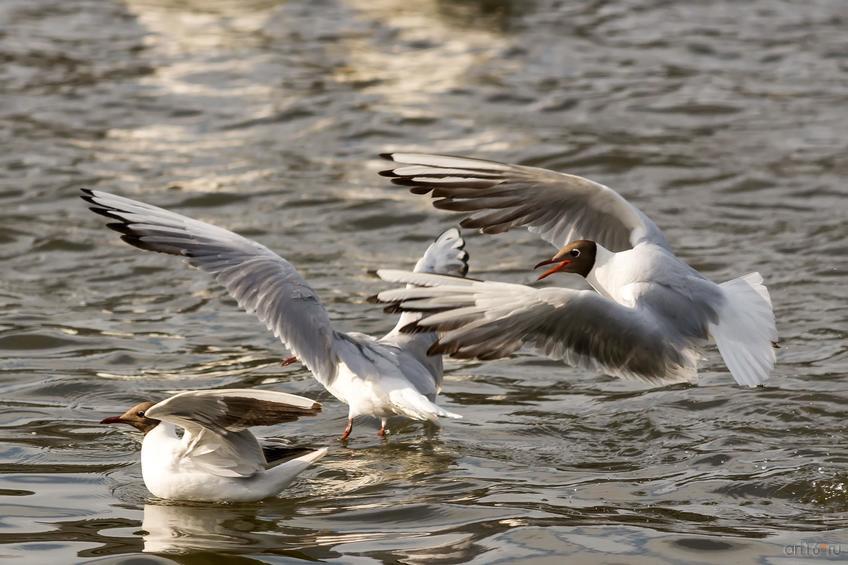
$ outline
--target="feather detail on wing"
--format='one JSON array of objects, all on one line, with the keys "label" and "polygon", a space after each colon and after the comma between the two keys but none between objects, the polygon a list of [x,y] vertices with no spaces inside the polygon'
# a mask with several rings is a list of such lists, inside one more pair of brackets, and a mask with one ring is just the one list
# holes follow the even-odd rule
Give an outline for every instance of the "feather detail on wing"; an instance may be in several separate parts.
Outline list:
[{"label": "feather detail on wing", "polygon": [[[434,395],[441,387],[443,372],[441,355],[428,355],[429,348],[436,340],[435,332],[423,331],[416,335],[401,332],[402,328],[409,326],[421,317],[419,313],[403,312],[392,330],[379,341],[397,346],[420,363],[423,370],[419,370],[412,364],[406,364],[405,375],[419,393],[426,395]],[[465,249],[465,242],[457,228],[450,228],[438,236],[425,252],[415,265],[414,271],[465,277],[467,272],[469,255]]]},{"label": "feather detail on wing", "polygon": [[98,191],[83,189],[82,198],[93,205],[90,210],[115,221],[107,226],[121,233],[124,241],[140,249],[186,257],[190,264],[214,275],[246,311],[254,313],[325,386],[336,377],[338,357],[334,347],[338,338],[331,325],[328,314],[314,291],[290,263],[262,245],[224,229],[144,203]]},{"label": "feather detail on wing", "polygon": [[398,164],[395,168],[380,172],[396,184],[408,187],[413,194],[432,194],[434,208],[472,213],[461,222],[463,228],[477,228],[486,233],[501,233],[516,227],[525,227],[558,248],[569,242],[581,239],[596,241],[612,251],[624,250],[646,240],[668,248],[668,243],[657,226],[639,210],[610,188],[585,178],[538,168],[453,156],[398,152],[380,155]]},{"label": "feather detail on wing", "polygon": [[427,249],[415,265],[414,271],[451,275],[465,276],[468,271],[468,262],[469,256],[465,248],[465,242],[457,228],[450,228],[439,235]]},{"label": "feather detail on wing", "polygon": [[158,403],[146,411],[146,417],[168,421],[184,427],[195,425],[220,433],[227,431],[238,431],[254,426],[271,425],[294,421],[303,416],[315,415],[321,411],[321,404],[305,397],[280,392],[256,389],[217,389],[211,390],[182,392]]},{"label": "feather detail on wing", "polygon": [[424,316],[405,331],[439,331],[439,339],[430,349],[430,353],[442,353],[461,358],[494,359],[508,356],[525,344],[552,358],[563,360],[570,364],[598,370],[615,376],[638,379],[655,383],[688,382],[696,378],[697,352],[665,331],[663,325],[647,313],[620,305],[592,291],[557,288],[536,289],[521,285],[388,270],[381,270],[377,274],[387,282],[412,284],[417,287],[388,290],[377,294],[377,300],[408,312],[419,312]]}]

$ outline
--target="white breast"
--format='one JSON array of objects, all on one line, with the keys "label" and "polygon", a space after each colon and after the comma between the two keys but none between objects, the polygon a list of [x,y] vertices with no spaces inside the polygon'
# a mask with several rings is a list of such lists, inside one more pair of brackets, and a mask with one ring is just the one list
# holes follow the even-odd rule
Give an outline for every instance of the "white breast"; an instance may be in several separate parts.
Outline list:
[{"label": "white breast", "polygon": [[143,479],[148,490],[155,495],[164,498],[168,498],[171,490],[174,475],[178,471],[180,456],[183,450],[181,439],[177,437],[175,427],[167,422],[161,422],[143,438],[141,453],[141,459]]},{"label": "white breast", "polygon": [[388,407],[388,398],[381,386],[381,379],[365,378],[355,374],[343,363],[341,363],[336,378],[326,389],[337,398],[349,406],[349,416],[352,418],[360,415],[387,416],[393,414]]},{"label": "white breast", "polygon": [[626,306],[633,307],[644,286],[652,282],[654,278],[652,271],[656,266],[657,258],[650,245],[640,244],[634,248],[620,252],[614,253],[597,244],[595,265],[586,278],[590,285],[601,294],[610,298],[618,303]]},{"label": "white breast", "polygon": [[238,478],[223,477],[211,474],[195,465],[191,458],[183,456],[191,439],[187,433],[177,438],[175,426],[162,422],[145,436],[142,446],[141,458],[143,479],[146,487],[155,496],[167,499],[209,501],[225,501],[254,500],[269,495],[263,491],[258,494],[252,491],[258,481]]}]

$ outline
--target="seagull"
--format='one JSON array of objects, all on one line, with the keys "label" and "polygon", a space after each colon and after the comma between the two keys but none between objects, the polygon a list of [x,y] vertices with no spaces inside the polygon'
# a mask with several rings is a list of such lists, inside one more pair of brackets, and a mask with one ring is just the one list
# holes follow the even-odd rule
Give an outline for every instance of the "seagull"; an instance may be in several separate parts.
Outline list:
[{"label": "seagull", "polygon": [[769,292],[756,272],[717,285],[675,256],[663,233],[647,216],[612,189],[585,178],[538,168],[461,157],[413,153],[392,153],[381,156],[398,164],[392,169],[379,173],[418,195],[431,193],[435,208],[471,213],[459,225],[495,235],[522,226],[554,245],[559,251],[537,267],[552,265],[538,280],[563,272],[583,277],[592,289],[546,288],[390,270],[377,271],[388,282],[417,286],[380,292],[376,300],[391,304],[390,309],[423,315],[405,330],[442,332],[428,352],[463,358],[492,359],[506,357],[525,344],[556,360],[621,377],[639,379],[655,383],[695,382],[703,348],[712,337],[736,383],[753,387],[766,381],[773,367],[778,338]]},{"label": "seagull", "polygon": [[[341,439],[346,441],[352,432],[354,417],[367,416],[381,418],[380,437],[386,434],[387,418],[394,415],[436,423],[439,417],[462,418],[434,404],[442,383],[443,367],[441,355],[430,355],[427,350],[437,340],[434,332],[411,335],[400,332],[400,328],[414,322],[415,314],[403,314],[394,330],[379,339],[360,333],[338,331],[333,328],[326,310],[313,290],[290,263],[264,246],[222,228],[141,202],[99,191],[82,189],[82,198],[91,204],[91,210],[112,220],[107,226],[123,234],[121,240],[140,249],[185,257],[190,264],[212,274],[229,292],[244,310],[254,313],[294,355],[283,363],[300,360],[332,395],[349,406],[348,422]],[[468,271],[468,254],[458,228],[451,228],[442,233],[427,249],[414,268],[416,272],[433,272],[463,277]]]},{"label": "seagull", "polygon": [[[320,413],[321,405],[307,398],[275,391],[239,389],[182,392],[158,403],[144,402],[134,406],[121,415],[104,418],[100,424],[128,424],[144,434],[141,452],[142,475],[146,486],[153,495],[165,499],[212,502],[243,502],[260,500],[277,494],[294,480],[297,475],[328,452],[326,447],[318,450],[275,447],[262,447],[257,439],[247,428],[293,421],[302,416]],[[179,426],[183,431],[181,436],[176,433]]]}]

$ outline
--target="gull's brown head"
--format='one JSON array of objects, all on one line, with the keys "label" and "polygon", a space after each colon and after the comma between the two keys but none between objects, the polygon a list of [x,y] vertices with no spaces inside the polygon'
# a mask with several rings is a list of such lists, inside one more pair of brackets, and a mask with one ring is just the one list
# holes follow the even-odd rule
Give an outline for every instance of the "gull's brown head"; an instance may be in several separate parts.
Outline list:
[{"label": "gull's brown head", "polygon": [[585,277],[587,276],[594,266],[597,250],[597,246],[594,241],[586,240],[578,240],[568,244],[559,250],[551,259],[540,262],[533,268],[537,268],[547,265],[555,264],[555,266],[540,275],[537,280],[541,280],[557,272],[575,273]]},{"label": "gull's brown head", "polygon": [[121,415],[105,418],[99,423],[104,424],[126,424],[134,427],[145,434],[155,428],[161,421],[145,417],[146,411],[156,403],[150,402],[144,402],[134,406]]}]

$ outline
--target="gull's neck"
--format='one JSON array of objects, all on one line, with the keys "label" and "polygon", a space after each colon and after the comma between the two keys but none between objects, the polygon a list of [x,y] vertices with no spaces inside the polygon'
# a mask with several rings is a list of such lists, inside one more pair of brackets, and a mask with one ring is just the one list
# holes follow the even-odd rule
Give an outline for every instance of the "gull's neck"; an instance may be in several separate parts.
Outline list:
[{"label": "gull's neck", "polygon": [[613,283],[614,276],[612,264],[617,254],[605,248],[596,242],[596,248],[595,261],[592,268],[585,278],[590,285],[598,292],[603,295],[610,297],[614,295],[615,291]]},{"label": "gull's neck", "polygon": [[143,444],[152,444],[160,442],[166,439],[171,439],[176,438],[176,426],[170,423],[162,421],[146,434],[143,439]]}]

